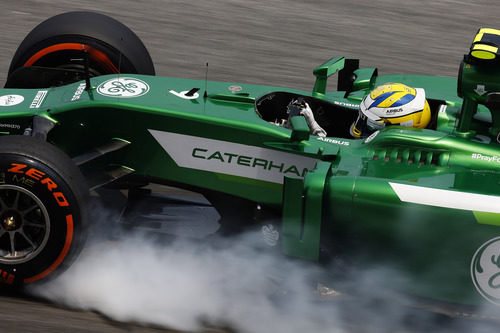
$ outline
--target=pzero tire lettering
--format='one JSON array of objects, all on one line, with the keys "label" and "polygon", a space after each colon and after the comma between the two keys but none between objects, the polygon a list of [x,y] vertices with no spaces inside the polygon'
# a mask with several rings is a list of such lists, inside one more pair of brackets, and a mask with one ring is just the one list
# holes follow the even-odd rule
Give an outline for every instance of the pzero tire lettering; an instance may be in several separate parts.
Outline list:
[{"label": "pzero tire lettering", "polygon": [[[47,189],[52,192],[58,186],[50,178],[46,178],[42,179],[45,175],[45,173],[33,168],[30,168],[26,171],[22,170],[27,167],[27,165],[12,163],[12,167],[7,171],[11,172],[25,174],[33,179],[41,181],[42,184],[47,184]],[[64,196],[63,192],[53,192],[53,195],[57,202],[61,206],[68,206],[69,204]]]}]

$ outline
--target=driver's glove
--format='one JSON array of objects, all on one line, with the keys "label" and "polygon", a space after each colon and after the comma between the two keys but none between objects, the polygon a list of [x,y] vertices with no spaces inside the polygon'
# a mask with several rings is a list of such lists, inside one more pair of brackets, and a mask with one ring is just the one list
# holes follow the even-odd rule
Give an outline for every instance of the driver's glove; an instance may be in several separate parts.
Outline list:
[{"label": "driver's glove", "polygon": [[305,117],[307,123],[310,130],[313,135],[325,137],[327,133],[326,132],[319,124],[315,121],[313,113],[308,103],[304,102],[305,105],[300,112],[301,115]]}]

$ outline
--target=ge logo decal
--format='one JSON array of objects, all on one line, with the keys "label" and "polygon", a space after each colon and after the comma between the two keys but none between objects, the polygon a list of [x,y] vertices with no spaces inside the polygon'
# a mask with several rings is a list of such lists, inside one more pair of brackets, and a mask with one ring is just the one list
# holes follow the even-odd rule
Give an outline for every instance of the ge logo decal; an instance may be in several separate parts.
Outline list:
[{"label": "ge logo decal", "polygon": [[121,77],[108,80],[100,84],[97,88],[97,92],[102,95],[112,97],[129,98],[133,97],[137,97],[145,95],[149,90],[149,85],[145,82],[141,80],[135,78],[125,77]]},{"label": "ge logo decal", "polygon": [[496,237],[483,244],[476,252],[473,257],[471,265],[471,274],[474,285],[479,293],[487,300],[497,305],[500,305],[500,237]]},{"label": "ge logo decal", "polygon": [[0,96],[0,106],[11,106],[19,104],[24,101],[24,97],[20,95],[3,95],[5,96]]}]

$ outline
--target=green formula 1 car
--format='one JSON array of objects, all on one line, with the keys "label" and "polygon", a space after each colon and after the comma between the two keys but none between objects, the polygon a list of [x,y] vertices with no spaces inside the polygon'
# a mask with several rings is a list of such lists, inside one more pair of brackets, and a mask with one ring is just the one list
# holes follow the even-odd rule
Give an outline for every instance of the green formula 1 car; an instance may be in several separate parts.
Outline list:
[{"label": "green formula 1 car", "polygon": [[[386,265],[408,277],[392,284],[410,293],[449,302],[478,304],[485,300],[500,304],[500,57],[500,30],[480,29],[460,66],[458,79],[416,75],[378,75],[376,68],[360,68],[358,59],[333,58],[313,70],[317,80],[311,92],[275,87],[154,76],[153,62],[143,44],[133,32],[113,19],[96,13],[72,12],[53,17],[37,26],[23,41],[12,60],[6,85],[0,94],[0,279],[3,284],[18,286],[45,280],[70,264],[82,246],[91,218],[87,205],[90,191],[97,193],[104,188],[138,193],[147,184],[159,184],[187,189],[205,196],[221,214],[222,229],[240,229],[259,215],[280,221],[274,229],[266,227],[267,237],[279,244],[286,255],[323,262],[341,256],[353,266],[371,264]],[[431,113],[430,124],[424,129],[389,125],[360,140],[352,138],[349,127],[358,119],[360,102],[374,88],[390,81],[424,89]],[[310,121],[293,111],[306,103],[326,136],[312,134]],[[338,75],[337,91],[327,90],[327,81],[334,74]]]}]

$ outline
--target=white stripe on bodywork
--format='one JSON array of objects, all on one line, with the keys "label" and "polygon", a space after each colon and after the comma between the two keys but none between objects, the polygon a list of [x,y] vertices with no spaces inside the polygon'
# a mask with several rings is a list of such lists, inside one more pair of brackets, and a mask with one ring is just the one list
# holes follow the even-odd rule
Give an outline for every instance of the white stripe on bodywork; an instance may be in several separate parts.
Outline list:
[{"label": "white stripe on bodywork", "polygon": [[389,182],[390,185],[401,201],[432,206],[457,209],[493,213],[500,213],[500,196],[478,194],[425,187]]},{"label": "white stripe on bodywork", "polygon": [[[297,178],[293,173],[285,173],[285,169],[294,165],[301,174],[304,169],[310,170],[314,169],[317,159],[265,148],[212,139],[169,132],[160,131],[149,129],[149,131],[156,140],[175,162],[178,166],[182,167],[231,175],[276,183],[283,183],[285,175]],[[233,158],[231,162],[223,163],[217,159],[202,159],[193,157],[193,150],[199,148],[206,149],[208,154],[215,152],[221,152],[233,154],[237,156],[249,157],[262,160],[272,161],[274,166],[283,164],[286,167],[281,171],[275,167],[268,169],[258,166],[250,166],[242,165],[237,163],[237,158]]]}]

